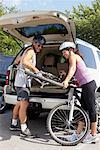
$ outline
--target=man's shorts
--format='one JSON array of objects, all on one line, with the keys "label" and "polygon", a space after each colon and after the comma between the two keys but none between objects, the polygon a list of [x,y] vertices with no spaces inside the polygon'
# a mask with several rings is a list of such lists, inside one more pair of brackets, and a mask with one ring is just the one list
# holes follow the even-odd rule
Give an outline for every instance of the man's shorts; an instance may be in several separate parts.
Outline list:
[{"label": "man's shorts", "polygon": [[26,100],[30,101],[29,100],[30,92],[28,88],[18,87],[16,87],[17,97],[17,101]]}]

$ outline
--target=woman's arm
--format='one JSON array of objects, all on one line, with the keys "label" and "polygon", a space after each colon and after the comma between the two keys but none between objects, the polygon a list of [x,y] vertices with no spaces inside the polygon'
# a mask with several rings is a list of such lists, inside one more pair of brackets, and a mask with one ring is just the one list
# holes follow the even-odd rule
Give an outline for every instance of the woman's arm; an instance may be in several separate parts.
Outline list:
[{"label": "woman's arm", "polygon": [[68,87],[68,83],[71,79],[75,73],[76,69],[76,58],[75,54],[71,54],[69,60],[69,68],[68,73],[64,81],[63,80],[64,87],[68,88],[66,87]]}]

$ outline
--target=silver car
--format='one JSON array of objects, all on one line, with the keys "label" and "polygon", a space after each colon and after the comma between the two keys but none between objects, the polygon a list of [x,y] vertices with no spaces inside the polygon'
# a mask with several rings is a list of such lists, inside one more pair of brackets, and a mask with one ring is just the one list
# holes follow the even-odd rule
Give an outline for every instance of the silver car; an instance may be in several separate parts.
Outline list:
[{"label": "silver car", "polygon": [[[11,14],[3,16],[0,19],[0,26],[2,26],[4,31],[5,31],[23,41],[26,46],[27,46],[31,45],[32,39],[33,38],[35,34],[40,34],[45,37],[46,41],[46,43],[43,48],[41,53],[37,55],[37,67],[41,70],[52,73],[53,74],[57,77],[59,78],[59,73],[61,69],[64,69],[67,74],[68,69],[68,65],[62,57],[61,54],[58,49],[60,44],[65,40],[70,41],[74,41],[79,49],[84,55],[85,60],[87,67],[89,70],[93,75],[97,83],[99,90],[100,84],[100,52],[97,48],[92,45],[81,40],[76,38],[76,32],[74,22],[63,13],[56,11],[33,11],[31,12],[26,12],[15,14]],[[40,84],[38,83],[33,79],[32,83],[32,87],[30,89],[31,93],[30,98],[30,111],[33,113],[29,113],[34,117],[36,113],[37,117],[42,111],[51,109],[58,104],[65,101],[67,97],[66,94],[68,90],[66,89],[59,88],[58,86],[52,85],[47,85],[42,88]],[[16,61],[19,56],[24,52],[25,48],[26,47],[23,47],[14,59],[11,65],[8,67],[6,80],[6,84],[4,88],[4,99],[5,103],[10,104],[15,104],[17,99],[16,92],[14,88],[14,82],[16,70]]]}]

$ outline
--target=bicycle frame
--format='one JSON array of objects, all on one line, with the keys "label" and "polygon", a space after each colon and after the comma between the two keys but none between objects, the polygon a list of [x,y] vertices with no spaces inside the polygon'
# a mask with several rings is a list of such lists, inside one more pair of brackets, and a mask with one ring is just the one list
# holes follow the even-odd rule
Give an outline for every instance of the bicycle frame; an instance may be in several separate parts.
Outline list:
[{"label": "bicycle frame", "polygon": [[[40,75],[38,73],[34,73],[29,71],[25,71],[25,73],[35,78],[42,80],[42,81],[45,81],[53,84],[53,85],[58,85],[58,86],[63,87],[63,84],[59,82],[53,80],[52,79],[49,79],[45,77],[42,74]],[[41,82],[41,84],[44,84],[43,86],[47,85],[47,83],[45,85],[44,82]],[[46,73],[46,74],[50,74],[50,73]],[[44,73],[45,74],[45,73]]]}]

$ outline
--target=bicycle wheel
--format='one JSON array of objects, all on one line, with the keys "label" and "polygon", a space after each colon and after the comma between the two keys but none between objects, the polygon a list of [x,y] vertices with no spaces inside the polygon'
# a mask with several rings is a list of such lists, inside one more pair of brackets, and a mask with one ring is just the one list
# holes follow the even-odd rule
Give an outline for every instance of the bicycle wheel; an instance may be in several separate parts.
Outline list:
[{"label": "bicycle wheel", "polygon": [[[70,106],[67,105],[67,103],[62,103],[64,104],[60,104],[52,109],[49,114],[47,120],[47,127],[49,132],[51,136],[54,140],[62,145],[68,145],[66,146],[70,145],[68,146],[76,145],[82,141],[85,137],[90,127],[90,123],[89,118],[87,114],[80,106],[76,105],[74,106],[73,117],[72,121],[69,122],[69,116],[70,110]],[[68,140],[68,137],[72,135],[76,131],[78,127],[80,122],[82,122],[84,125],[80,134],[78,134],[78,138],[73,141]]]}]

